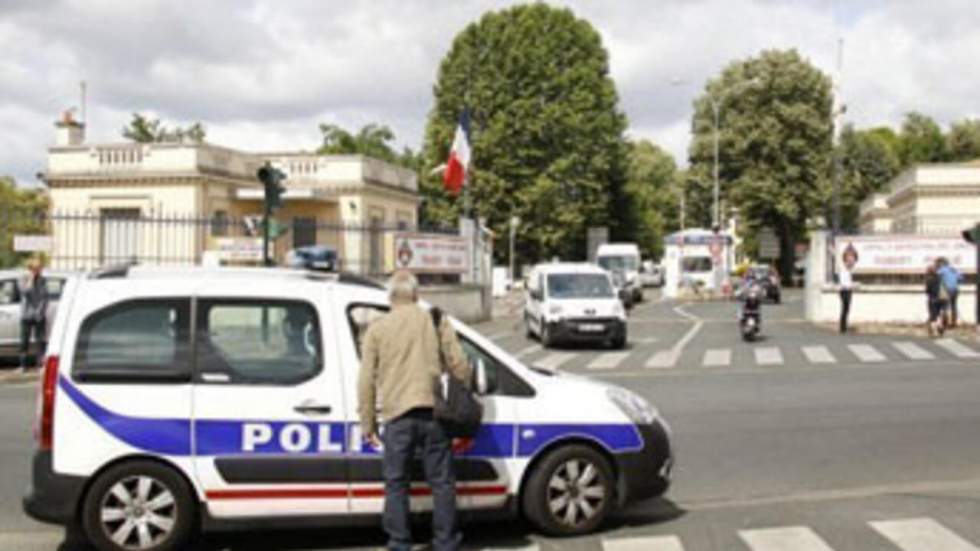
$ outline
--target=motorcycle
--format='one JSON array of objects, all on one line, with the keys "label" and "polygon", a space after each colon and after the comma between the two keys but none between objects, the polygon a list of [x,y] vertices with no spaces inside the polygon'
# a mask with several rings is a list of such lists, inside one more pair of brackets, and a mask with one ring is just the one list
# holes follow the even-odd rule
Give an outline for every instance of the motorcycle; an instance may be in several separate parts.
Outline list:
[{"label": "motorcycle", "polygon": [[761,303],[763,295],[763,291],[761,287],[758,283],[753,282],[745,288],[741,296],[742,302],[739,317],[739,323],[742,339],[747,342],[754,340],[761,329]]}]

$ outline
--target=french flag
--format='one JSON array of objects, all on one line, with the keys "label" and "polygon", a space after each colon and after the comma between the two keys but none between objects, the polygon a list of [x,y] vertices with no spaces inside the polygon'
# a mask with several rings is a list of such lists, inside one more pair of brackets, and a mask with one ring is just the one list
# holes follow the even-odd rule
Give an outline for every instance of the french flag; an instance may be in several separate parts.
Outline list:
[{"label": "french flag", "polygon": [[469,140],[469,113],[465,108],[461,114],[443,176],[444,186],[447,191],[452,194],[458,194],[462,189],[465,182],[471,155]]}]

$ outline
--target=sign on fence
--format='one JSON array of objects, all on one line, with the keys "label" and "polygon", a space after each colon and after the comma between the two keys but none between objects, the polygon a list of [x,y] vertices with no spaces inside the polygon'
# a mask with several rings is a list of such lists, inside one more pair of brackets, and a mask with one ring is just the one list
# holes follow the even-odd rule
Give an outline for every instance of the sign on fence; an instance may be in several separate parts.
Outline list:
[{"label": "sign on fence", "polygon": [[842,252],[852,244],[858,255],[858,260],[854,268],[854,273],[896,274],[918,274],[924,272],[927,265],[939,257],[944,257],[958,270],[965,273],[973,273],[975,269],[975,248],[960,237],[932,237],[905,235],[882,235],[880,236],[866,236],[838,237],[836,259],[840,266]]},{"label": "sign on fence", "polygon": [[405,233],[397,233],[392,236],[390,250],[392,255],[388,267],[392,269],[407,269],[413,272],[422,273],[460,274],[466,272],[469,266],[469,249],[465,239],[456,236],[433,234]]},{"label": "sign on fence", "polygon": [[15,235],[13,244],[15,252],[41,252],[50,253],[53,249],[53,240],[52,236],[46,235]]},{"label": "sign on fence", "polygon": [[236,262],[261,262],[263,259],[263,240],[260,238],[240,237],[218,237],[210,239],[209,248],[207,252],[211,253],[219,259],[223,261]]}]

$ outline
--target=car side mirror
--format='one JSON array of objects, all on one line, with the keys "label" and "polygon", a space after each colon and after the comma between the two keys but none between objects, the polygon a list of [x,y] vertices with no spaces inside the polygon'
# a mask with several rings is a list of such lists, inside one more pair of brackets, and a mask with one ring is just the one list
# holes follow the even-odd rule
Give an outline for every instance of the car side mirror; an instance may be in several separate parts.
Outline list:
[{"label": "car side mirror", "polygon": [[531,298],[538,301],[542,300],[542,291],[539,289],[531,289],[529,292]]}]

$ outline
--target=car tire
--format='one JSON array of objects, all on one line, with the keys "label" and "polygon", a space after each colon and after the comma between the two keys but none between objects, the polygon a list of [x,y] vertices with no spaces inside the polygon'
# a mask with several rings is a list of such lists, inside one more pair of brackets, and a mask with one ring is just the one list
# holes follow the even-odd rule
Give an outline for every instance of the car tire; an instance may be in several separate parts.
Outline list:
[{"label": "car tire", "polygon": [[539,328],[540,342],[543,348],[547,349],[553,346],[554,344],[553,338],[550,330],[547,324],[544,320],[540,320],[539,324]]},{"label": "car tire", "polygon": [[[615,482],[612,469],[605,457],[592,448],[582,445],[569,445],[555,450],[542,459],[530,474],[522,496],[522,509],[526,518],[540,531],[548,536],[569,537],[591,533],[599,527],[612,509],[615,497]],[[575,482],[574,490],[571,483]]]},{"label": "car tire", "polygon": [[[104,551],[175,551],[183,548],[194,532],[195,527],[196,501],[189,486],[181,476],[171,468],[152,461],[132,461],[113,466],[97,477],[84,498],[81,515],[83,529],[90,542],[98,549]],[[122,537],[122,544],[116,542],[113,537]]]},{"label": "car tire", "polygon": [[625,348],[627,344],[628,340],[627,336],[625,333],[621,336],[617,337],[612,340],[612,346],[614,349],[621,350]]},{"label": "car tire", "polygon": [[525,313],[524,319],[525,331],[525,337],[528,339],[534,339],[534,334],[531,327],[530,321],[530,317]]}]

